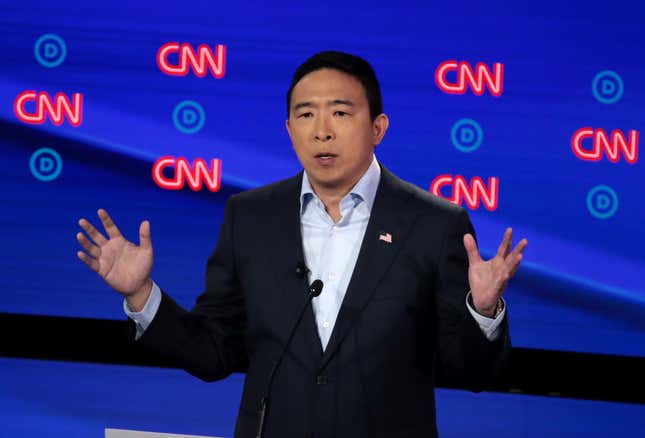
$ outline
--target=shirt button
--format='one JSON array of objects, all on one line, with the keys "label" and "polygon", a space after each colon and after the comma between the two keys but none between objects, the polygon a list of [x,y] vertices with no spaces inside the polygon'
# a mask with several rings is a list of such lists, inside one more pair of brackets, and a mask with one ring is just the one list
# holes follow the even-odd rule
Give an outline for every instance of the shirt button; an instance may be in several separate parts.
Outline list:
[{"label": "shirt button", "polygon": [[328,321],[324,321],[323,324],[322,324],[324,328],[328,328],[330,324]]},{"label": "shirt button", "polygon": [[333,281],[337,278],[336,277],[335,273],[329,273],[328,275],[328,279],[329,281]]}]

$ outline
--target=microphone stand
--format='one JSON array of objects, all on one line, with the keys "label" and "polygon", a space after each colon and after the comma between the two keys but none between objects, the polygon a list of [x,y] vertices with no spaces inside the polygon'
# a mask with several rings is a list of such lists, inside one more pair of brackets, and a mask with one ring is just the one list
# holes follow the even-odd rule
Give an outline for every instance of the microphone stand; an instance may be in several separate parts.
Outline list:
[{"label": "microphone stand", "polygon": [[265,424],[268,413],[269,405],[269,398],[275,374],[290,344],[298,326],[308,306],[311,302],[313,298],[319,296],[322,291],[323,283],[320,279],[315,279],[309,287],[309,293],[306,301],[295,324],[292,328],[286,343],[285,344],[276,364],[272,368],[265,394],[261,401],[261,405],[259,413],[259,424],[256,438],[263,438]]}]

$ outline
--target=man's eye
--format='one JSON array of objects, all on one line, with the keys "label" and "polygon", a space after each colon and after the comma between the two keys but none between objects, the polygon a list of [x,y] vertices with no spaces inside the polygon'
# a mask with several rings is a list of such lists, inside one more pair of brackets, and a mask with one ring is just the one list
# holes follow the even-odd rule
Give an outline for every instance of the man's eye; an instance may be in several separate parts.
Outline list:
[{"label": "man's eye", "polygon": [[336,111],[335,114],[336,115],[343,117],[349,114],[343,111]]},{"label": "man's eye", "polygon": [[305,112],[307,113],[303,113],[298,116],[300,118],[309,118],[313,116],[314,115],[310,112]]}]

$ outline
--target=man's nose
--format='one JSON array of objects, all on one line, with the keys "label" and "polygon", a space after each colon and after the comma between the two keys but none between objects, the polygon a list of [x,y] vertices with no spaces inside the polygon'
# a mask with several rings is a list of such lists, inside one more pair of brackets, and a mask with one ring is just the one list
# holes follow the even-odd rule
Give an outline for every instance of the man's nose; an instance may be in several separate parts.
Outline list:
[{"label": "man's nose", "polygon": [[315,139],[318,141],[327,142],[333,140],[335,136],[331,127],[327,120],[322,116],[318,121],[315,132]]}]

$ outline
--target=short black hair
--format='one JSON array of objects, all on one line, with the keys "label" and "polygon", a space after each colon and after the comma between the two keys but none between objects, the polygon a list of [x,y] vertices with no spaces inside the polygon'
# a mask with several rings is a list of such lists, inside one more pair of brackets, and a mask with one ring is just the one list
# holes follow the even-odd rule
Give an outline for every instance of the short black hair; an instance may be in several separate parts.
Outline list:
[{"label": "short black hair", "polygon": [[374,71],[370,64],[365,60],[357,56],[351,54],[335,51],[324,51],[315,54],[309,58],[296,69],[286,96],[287,110],[287,118],[290,114],[290,108],[292,92],[297,83],[306,75],[315,71],[326,68],[338,70],[351,76],[358,80],[363,86],[368,102],[372,121],[383,112],[381,92],[378,80]]}]

